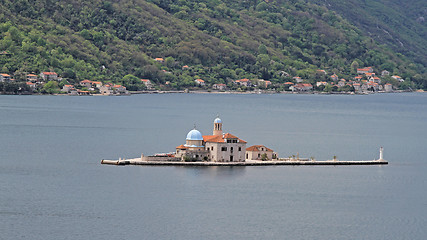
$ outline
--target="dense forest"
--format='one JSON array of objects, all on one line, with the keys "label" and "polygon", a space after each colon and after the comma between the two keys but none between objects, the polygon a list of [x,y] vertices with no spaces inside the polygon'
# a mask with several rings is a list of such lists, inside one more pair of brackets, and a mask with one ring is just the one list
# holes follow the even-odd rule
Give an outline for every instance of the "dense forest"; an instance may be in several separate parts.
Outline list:
[{"label": "dense forest", "polygon": [[[159,85],[169,82],[169,88],[178,89],[195,85],[194,79],[201,78],[209,84],[218,83],[229,84],[231,80],[246,78],[257,78],[279,83],[290,81],[294,75],[312,82],[319,80],[318,69],[323,69],[331,74],[335,73],[344,78],[351,78],[357,67],[373,66],[377,71],[386,70],[403,77],[413,87],[427,88],[427,76],[423,51],[426,45],[415,44],[407,51],[398,51],[391,45],[384,45],[373,36],[366,34],[360,27],[349,22],[338,13],[312,1],[294,0],[259,1],[255,0],[203,0],[199,1],[183,0],[112,0],[108,1],[96,0],[37,0],[0,0],[0,72],[11,74],[18,80],[25,79],[26,73],[39,73],[45,71],[54,71],[69,82],[74,83],[84,79],[122,83],[132,91],[144,88],[139,78],[146,78]],[[154,58],[164,58],[164,62],[155,61]]]},{"label": "dense forest", "polygon": [[427,66],[427,23],[425,18],[427,18],[427,5],[425,1],[421,0],[366,0],[362,1],[358,0],[348,0],[344,1],[338,0],[311,0],[311,2],[325,6],[346,17],[349,21],[360,29],[367,35],[381,43],[386,44],[396,51],[410,57],[414,61],[421,64],[425,67]]}]

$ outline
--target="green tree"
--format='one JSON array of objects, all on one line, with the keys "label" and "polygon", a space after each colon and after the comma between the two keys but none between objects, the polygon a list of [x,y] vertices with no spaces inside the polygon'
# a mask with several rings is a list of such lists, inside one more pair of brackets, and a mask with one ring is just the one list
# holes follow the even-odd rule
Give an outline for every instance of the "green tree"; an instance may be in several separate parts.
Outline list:
[{"label": "green tree", "polygon": [[259,45],[258,50],[258,54],[268,54],[268,52],[267,48],[264,44],[260,44],[262,45]]},{"label": "green tree", "polygon": [[136,84],[141,82],[139,78],[131,74],[129,74],[125,75],[122,79],[122,83],[125,84]]},{"label": "green tree", "polygon": [[59,92],[60,90],[59,85],[57,81],[50,81],[44,85],[42,89],[42,91],[43,93],[54,94]]}]

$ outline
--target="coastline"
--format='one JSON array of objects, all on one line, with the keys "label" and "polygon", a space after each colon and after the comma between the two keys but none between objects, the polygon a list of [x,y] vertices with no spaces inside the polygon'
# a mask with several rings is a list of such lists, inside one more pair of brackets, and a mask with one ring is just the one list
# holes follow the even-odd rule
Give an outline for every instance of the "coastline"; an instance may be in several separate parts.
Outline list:
[{"label": "coastline", "polygon": [[360,95],[383,94],[415,93],[425,93],[426,91],[421,90],[411,91],[401,90],[390,92],[378,91],[380,92],[364,92],[360,93],[350,92],[318,92],[314,91],[310,92],[298,92],[284,91],[280,92],[274,91],[249,91],[245,92],[233,91],[206,91],[197,90],[193,91],[141,91],[129,92],[129,94],[124,94],[106,95],[100,94],[80,95],[58,94],[52,94],[30,93],[20,93],[16,94],[0,93],[0,95],[19,95],[28,96],[32,95],[39,96],[96,96],[127,96],[143,94],[228,94],[243,95],[262,94],[266,95],[281,94],[291,94],[312,95],[310,94],[319,95]]}]

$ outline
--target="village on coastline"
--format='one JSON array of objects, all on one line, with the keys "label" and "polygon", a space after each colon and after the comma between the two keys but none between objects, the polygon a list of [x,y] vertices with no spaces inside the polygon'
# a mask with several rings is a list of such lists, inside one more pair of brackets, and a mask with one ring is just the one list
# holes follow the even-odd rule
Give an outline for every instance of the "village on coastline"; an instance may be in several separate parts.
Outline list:
[{"label": "village on coastline", "polygon": [[[319,69],[316,73],[317,78],[322,80],[317,81],[313,84],[313,82],[298,76],[291,76],[282,70],[281,74],[289,80],[281,83],[274,83],[270,81],[261,79],[250,79],[246,78],[234,80],[230,80],[227,84],[223,83],[208,83],[202,79],[198,78],[194,79],[193,85],[183,90],[178,90],[171,87],[171,82],[159,83],[155,83],[149,79],[138,79],[141,90],[130,91],[127,87],[125,82],[119,83],[96,81],[86,79],[73,84],[59,76],[56,72],[42,72],[39,74],[32,73],[25,76],[25,81],[21,80],[17,80],[7,73],[0,73],[0,84],[22,83],[19,87],[15,86],[8,89],[3,90],[3,94],[57,94],[77,96],[98,95],[125,95],[145,93],[190,92],[221,93],[327,93],[350,94],[365,94],[381,92],[391,92],[414,91],[413,89],[399,89],[398,85],[404,83],[404,79],[397,75],[390,76],[390,72],[386,70],[381,71],[377,74],[373,67],[368,67],[364,68],[358,68],[352,79],[347,79],[341,78],[335,73],[329,75],[325,70]],[[186,71],[190,69],[189,65],[184,65],[181,70]],[[160,63],[164,62],[163,58],[156,58],[153,60]],[[164,74],[172,74],[174,73],[163,70]]]},{"label": "village on coastline", "polygon": [[339,161],[335,155],[332,160],[322,161],[316,161],[315,157],[307,158],[300,158],[299,154],[290,156],[286,158],[279,158],[278,154],[271,149],[263,145],[254,145],[247,147],[247,142],[230,133],[224,133],[222,127],[222,120],[218,117],[214,119],[212,135],[204,135],[194,127],[186,136],[185,143],[176,147],[174,152],[157,154],[146,156],[142,153],[140,158],[129,159],[121,158],[118,160],[102,160],[100,164],[121,165],[181,165],[204,166],[246,166],[269,165],[366,165],[389,164],[383,158],[383,149],[381,146],[379,159],[367,161]]}]

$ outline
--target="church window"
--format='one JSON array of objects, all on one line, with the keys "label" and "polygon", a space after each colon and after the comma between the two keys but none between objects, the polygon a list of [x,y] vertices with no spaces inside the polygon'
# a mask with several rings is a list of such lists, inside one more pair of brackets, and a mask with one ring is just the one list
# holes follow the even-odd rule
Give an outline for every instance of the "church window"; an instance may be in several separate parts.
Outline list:
[{"label": "church window", "polygon": [[212,152],[214,149],[213,145],[211,148]]},{"label": "church window", "polygon": [[227,147],[223,147],[222,146],[221,151],[227,151]]},{"label": "church window", "polygon": [[238,151],[241,151],[241,147],[240,148],[239,146]]}]

